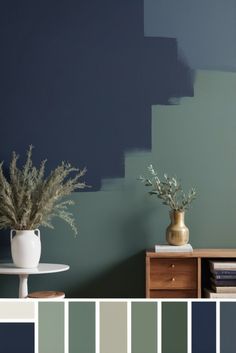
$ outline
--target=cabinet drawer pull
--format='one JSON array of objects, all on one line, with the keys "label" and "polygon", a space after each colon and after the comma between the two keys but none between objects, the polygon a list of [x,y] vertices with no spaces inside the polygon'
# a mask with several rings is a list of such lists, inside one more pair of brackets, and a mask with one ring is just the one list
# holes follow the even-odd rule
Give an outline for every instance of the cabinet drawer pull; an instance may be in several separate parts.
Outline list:
[{"label": "cabinet drawer pull", "polygon": [[173,264],[170,265],[172,266],[170,267],[175,268],[175,265]]},{"label": "cabinet drawer pull", "polygon": [[175,278],[173,276],[172,281],[173,282],[175,282]]}]

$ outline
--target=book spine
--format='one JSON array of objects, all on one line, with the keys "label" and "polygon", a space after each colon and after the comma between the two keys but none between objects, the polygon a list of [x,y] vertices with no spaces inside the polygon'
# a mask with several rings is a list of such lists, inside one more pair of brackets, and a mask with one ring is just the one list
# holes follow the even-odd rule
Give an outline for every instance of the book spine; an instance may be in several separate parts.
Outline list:
[{"label": "book spine", "polygon": [[235,264],[230,263],[218,264],[211,263],[210,266],[211,270],[215,272],[216,271],[236,271],[236,264],[234,263]]},{"label": "book spine", "polygon": [[215,270],[211,272],[214,274],[212,275],[235,275],[236,277],[236,271],[234,270]]},{"label": "book spine", "polygon": [[232,280],[236,280],[236,275],[215,275],[214,273],[214,278],[217,279],[222,280],[220,279],[225,280],[229,280],[227,279]]},{"label": "book spine", "polygon": [[235,293],[236,295],[236,287],[217,287],[213,285],[212,288],[216,293]]},{"label": "book spine", "polygon": [[212,281],[215,285],[216,286],[228,286],[226,287],[232,286],[236,286],[236,280],[222,280],[212,279]]}]

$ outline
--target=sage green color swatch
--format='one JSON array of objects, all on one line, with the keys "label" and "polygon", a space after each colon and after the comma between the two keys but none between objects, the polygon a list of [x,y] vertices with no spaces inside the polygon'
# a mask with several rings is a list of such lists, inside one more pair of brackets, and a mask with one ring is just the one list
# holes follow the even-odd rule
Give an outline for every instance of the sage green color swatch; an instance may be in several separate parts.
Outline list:
[{"label": "sage green color swatch", "polygon": [[162,353],[187,353],[187,303],[183,302],[169,302],[165,303],[162,303]]},{"label": "sage green color swatch", "polygon": [[236,325],[236,303],[234,302],[224,302],[220,304],[220,352],[227,353],[235,353],[236,341],[235,329]]},{"label": "sage green color swatch", "polygon": [[157,303],[139,302],[132,302],[132,312],[131,316],[132,324],[132,346],[131,353],[142,353],[146,352],[151,353],[157,353]]},{"label": "sage green color swatch", "polygon": [[95,353],[95,328],[96,330],[95,321],[95,302],[70,302],[69,305],[69,353]]},{"label": "sage green color swatch", "polygon": [[44,302],[39,304],[38,313],[38,323],[39,327],[38,331],[39,349],[39,353],[64,353],[64,302]]},{"label": "sage green color swatch", "polygon": [[127,302],[101,302],[100,305],[100,353],[127,353]]}]

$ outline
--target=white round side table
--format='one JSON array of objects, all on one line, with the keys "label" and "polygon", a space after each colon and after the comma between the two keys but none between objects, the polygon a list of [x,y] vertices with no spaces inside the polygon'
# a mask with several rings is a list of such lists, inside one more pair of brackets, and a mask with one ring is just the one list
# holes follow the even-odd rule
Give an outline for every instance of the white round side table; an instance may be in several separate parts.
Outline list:
[{"label": "white round side table", "polygon": [[7,275],[18,275],[19,277],[19,298],[26,298],[28,295],[28,279],[29,275],[35,275],[53,273],[61,272],[69,270],[69,265],[61,264],[40,263],[37,268],[33,268],[29,269],[25,268],[19,268],[15,266],[11,263],[3,263],[1,264],[0,265],[0,274]]}]

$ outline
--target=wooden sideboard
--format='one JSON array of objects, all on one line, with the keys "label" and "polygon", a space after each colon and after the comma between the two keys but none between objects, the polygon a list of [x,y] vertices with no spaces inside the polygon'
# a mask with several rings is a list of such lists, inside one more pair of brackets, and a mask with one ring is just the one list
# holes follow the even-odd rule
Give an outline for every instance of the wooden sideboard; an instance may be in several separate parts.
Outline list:
[{"label": "wooden sideboard", "polygon": [[210,288],[210,276],[209,259],[219,260],[228,259],[236,261],[236,249],[194,249],[193,253],[157,253],[153,251],[146,251],[146,298],[202,298],[204,288]]}]

